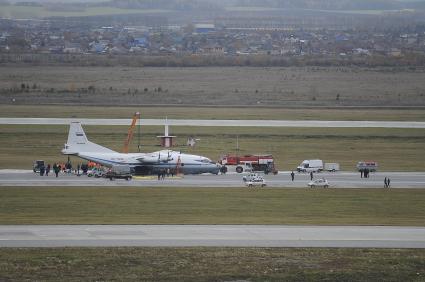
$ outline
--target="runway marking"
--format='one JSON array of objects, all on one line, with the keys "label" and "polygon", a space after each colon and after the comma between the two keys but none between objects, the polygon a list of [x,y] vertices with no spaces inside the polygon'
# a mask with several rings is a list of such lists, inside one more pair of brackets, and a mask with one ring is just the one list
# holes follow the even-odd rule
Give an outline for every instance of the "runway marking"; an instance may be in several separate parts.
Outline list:
[{"label": "runway marking", "polygon": [[[133,176],[133,179],[138,180],[158,180],[158,177],[153,175],[151,176]],[[181,176],[168,176],[170,177],[165,177],[164,181],[165,180],[172,180],[183,179],[183,177]]]},{"label": "runway marking", "polygon": [[135,180],[152,180],[156,177],[152,176],[133,176],[132,178]]}]

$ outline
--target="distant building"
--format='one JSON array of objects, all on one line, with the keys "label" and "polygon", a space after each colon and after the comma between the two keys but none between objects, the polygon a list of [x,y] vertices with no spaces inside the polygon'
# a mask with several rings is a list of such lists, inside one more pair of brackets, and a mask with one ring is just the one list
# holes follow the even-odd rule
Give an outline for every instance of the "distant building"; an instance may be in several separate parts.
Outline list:
[{"label": "distant building", "polygon": [[140,38],[135,38],[134,41],[134,46],[139,47],[147,47],[148,43],[148,39],[145,37],[138,37]]},{"label": "distant building", "polygon": [[215,32],[216,29],[214,24],[195,24],[194,27],[195,33],[202,34],[202,33],[206,33]]},{"label": "distant building", "polygon": [[64,53],[81,53],[82,51],[81,45],[77,43],[67,43],[66,42],[65,47],[63,50]]}]

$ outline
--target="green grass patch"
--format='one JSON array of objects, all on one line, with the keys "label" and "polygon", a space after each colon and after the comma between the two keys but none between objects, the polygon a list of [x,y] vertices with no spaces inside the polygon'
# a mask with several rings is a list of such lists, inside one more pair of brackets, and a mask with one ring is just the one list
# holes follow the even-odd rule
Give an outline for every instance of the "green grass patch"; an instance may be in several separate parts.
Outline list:
[{"label": "green grass patch", "polygon": [[0,191],[0,224],[317,224],[340,225],[382,225],[425,226],[425,190],[421,189],[348,189],[313,190],[303,189],[272,189],[250,190],[243,188],[128,188],[124,187],[112,188],[94,188],[60,187],[36,188],[2,187]]},{"label": "green grass patch", "polygon": [[[378,161],[382,171],[423,171],[423,157],[425,153],[425,131],[421,129],[350,128],[285,128],[235,127],[176,127],[172,126],[170,131],[178,136],[176,149],[185,152],[207,156],[214,160],[218,160],[222,154],[235,153],[237,136],[239,141],[240,154],[269,153],[274,155],[278,169],[283,170],[292,170],[304,159],[320,158],[327,162],[340,162],[342,170],[353,171],[358,160],[373,160]],[[66,161],[66,157],[61,155],[60,151],[67,139],[68,131],[68,126],[46,125],[0,125],[0,168],[10,168],[31,169],[33,160],[42,159],[50,163]],[[127,135],[128,126],[83,126],[90,140],[120,152]],[[164,127],[160,126],[142,126],[141,131],[142,152],[151,152],[161,149],[157,136],[163,134]],[[189,148],[185,146],[188,136],[194,136],[200,139],[194,148]],[[137,152],[137,131],[130,148],[130,152]],[[80,159],[72,158],[73,162],[80,162]]]},{"label": "green grass patch", "polygon": [[357,108],[335,109],[317,108],[300,108],[296,109],[284,108],[254,108],[234,107],[230,108],[222,107],[140,107],[116,107],[112,106],[108,107],[84,106],[36,105],[0,105],[0,117],[37,118],[68,118],[72,117],[79,118],[120,118],[131,119],[134,112],[141,112],[141,119],[148,119],[152,118],[163,119],[167,116],[173,119],[212,119],[261,120],[349,120],[403,121],[425,121],[425,111],[421,109],[379,109]]},{"label": "green grass patch", "polygon": [[0,280],[65,281],[195,281],[423,281],[425,274],[425,254],[424,250],[400,249],[365,249],[279,248],[220,248],[195,247],[191,248],[9,248],[1,249],[0,256],[1,265]]}]

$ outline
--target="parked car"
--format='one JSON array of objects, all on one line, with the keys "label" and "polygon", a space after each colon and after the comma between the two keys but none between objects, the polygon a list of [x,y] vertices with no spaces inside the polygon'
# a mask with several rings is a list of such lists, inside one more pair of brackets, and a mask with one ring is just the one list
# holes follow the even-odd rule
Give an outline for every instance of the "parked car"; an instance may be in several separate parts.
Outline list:
[{"label": "parked car", "polygon": [[33,169],[34,173],[36,173],[40,172],[40,168],[45,166],[45,164],[44,160],[37,160],[33,162]]},{"label": "parked car", "polygon": [[248,180],[245,182],[246,186],[251,187],[256,187],[256,186],[260,187],[264,187],[266,186],[266,182],[262,176],[258,177]]},{"label": "parked car", "polygon": [[244,182],[257,178],[262,177],[257,173],[250,173],[248,174],[243,176],[243,178],[242,178]]},{"label": "parked car", "polygon": [[308,183],[308,186],[311,188],[320,187],[327,188],[329,187],[329,183],[326,179],[322,178],[318,179],[312,181]]},{"label": "parked car", "polygon": [[132,176],[130,167],[127,165],[118,165],[114,166],[102,176],[111,180],[111,181],[117,178],[121,179],[125,179],[128,180],[132,179]]},{"label": "parked car", "polygon": [[95,167],[93,168],[87,172],[87,176],[89,177],[93,177],[97,178],[101,177],[105,174],[104,170],[100,168]]},{"label": "parked car", "polygon": [[104,177],[110,179],[111,181],[115,179],[123,179],[130,180],[132,179],[132,175],[130,174],[118,174],[115,172],[111,171],[107,171],[103,176]]}]

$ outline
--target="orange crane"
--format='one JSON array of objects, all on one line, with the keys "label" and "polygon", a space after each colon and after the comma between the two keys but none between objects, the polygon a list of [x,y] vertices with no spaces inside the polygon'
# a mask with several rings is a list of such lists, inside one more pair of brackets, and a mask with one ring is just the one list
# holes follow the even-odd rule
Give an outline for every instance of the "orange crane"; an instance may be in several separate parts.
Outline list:
[{"label": "orange crane", "polygon": [[133,116],[132,122],[129,129],[128,130],[128,134],[124,144],[123,150],[123,153],[128,153],[128,148],[129,144],[131,141],[134,133],[134,129],[136,125],[138,119],[139,121],[140,117],[140,113],[138,112],[136,112]]}]

